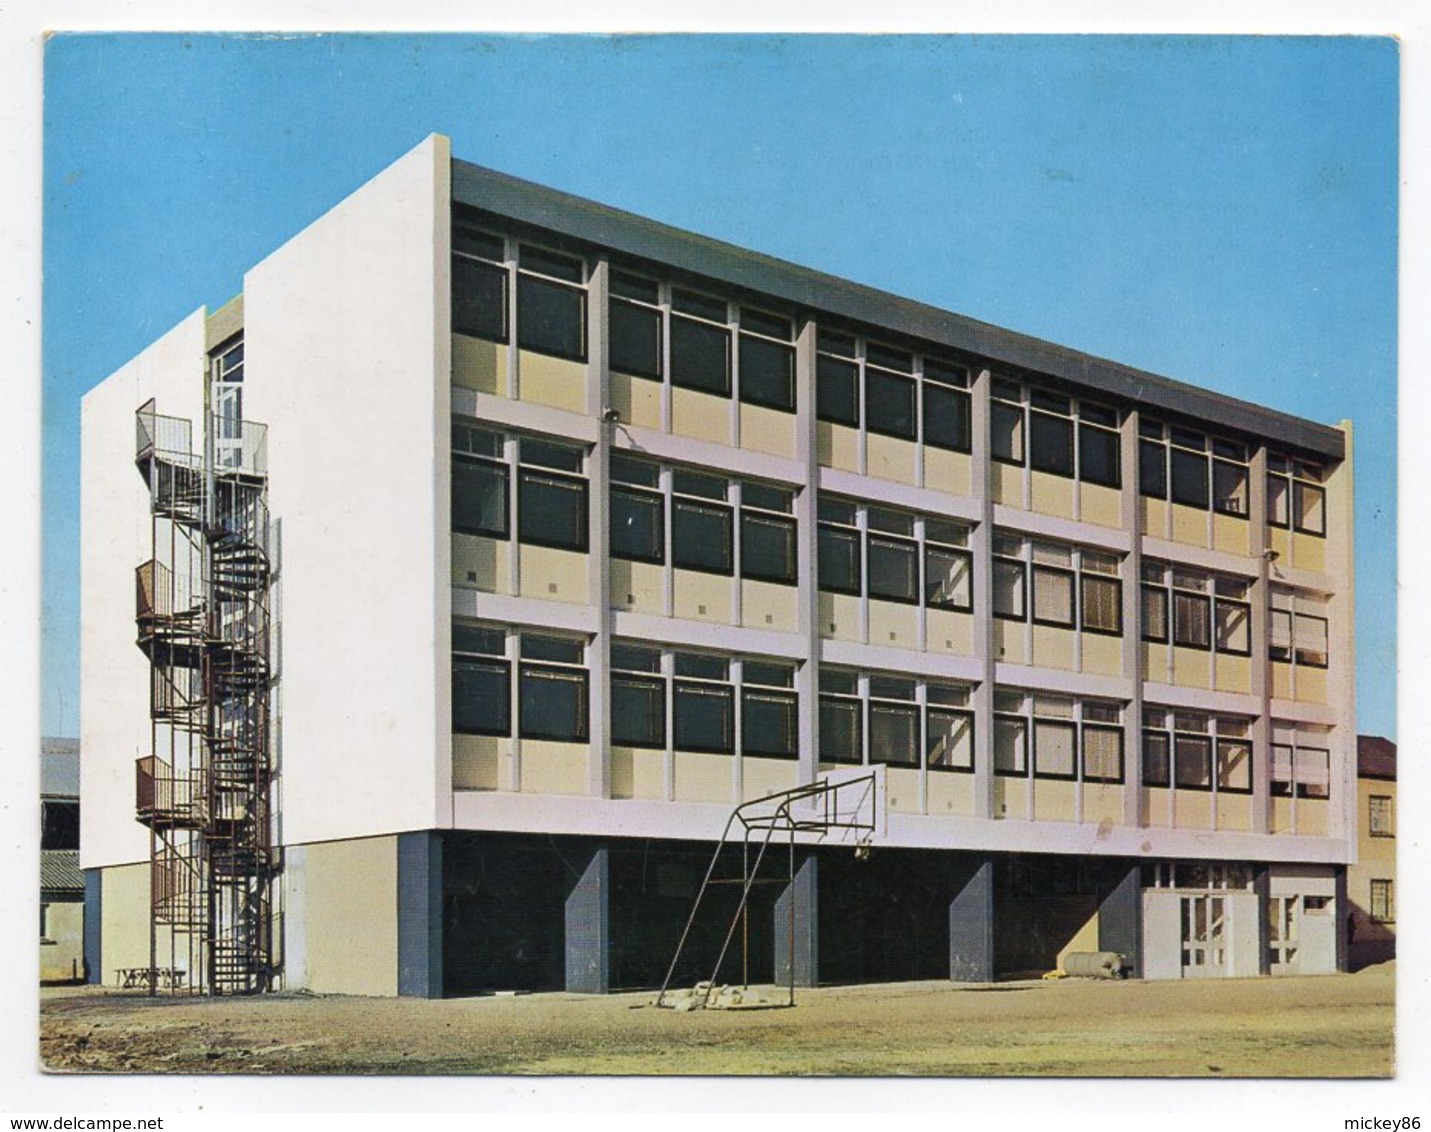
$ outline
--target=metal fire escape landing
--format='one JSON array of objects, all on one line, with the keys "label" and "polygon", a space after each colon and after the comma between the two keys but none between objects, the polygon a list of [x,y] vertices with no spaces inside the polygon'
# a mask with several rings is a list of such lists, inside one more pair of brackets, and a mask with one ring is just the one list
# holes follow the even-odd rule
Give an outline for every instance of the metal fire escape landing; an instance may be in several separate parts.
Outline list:
[{"label": "metal fire escape landing", "polygon": [[242,379],[241,345],[215,361],[206,388],[206,426],[201,453],[194,450],[191,421],[159,414],[152,399],[137,411],[136,464],[150,491],[152,554],[136,571],[137,642],[150,661],[151,750],[136,766],[136,815],[151,833],[150,967],[142,979],[150,988],[213,994],[252,993],[272,989],[279,969],[273,884],[280,865],[273,838],[273,772],[270,737],[270,526],[267,505],[266,428],[240,418],[233,390]]}]

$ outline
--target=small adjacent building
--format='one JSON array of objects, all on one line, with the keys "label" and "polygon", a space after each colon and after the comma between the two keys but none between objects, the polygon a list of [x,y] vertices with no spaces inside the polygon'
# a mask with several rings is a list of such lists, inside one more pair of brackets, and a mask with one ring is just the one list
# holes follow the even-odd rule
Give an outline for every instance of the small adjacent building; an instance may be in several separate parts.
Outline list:
[{"label": "small adjacent building", "polygon": [[1357,753],[1358,861],[1348,869],[1348,965],[1353,970],[1395,958],[1396,936],[1396,850],[1397,744],[1383,737],[1359,735]]},{"label": "small adjacent building", "polygon": [[40,965],[41,982],[81,981],[85,975],[83,955],[84,881],[79,864],[79,742],[74,738],[42,738],[41,758]]}]

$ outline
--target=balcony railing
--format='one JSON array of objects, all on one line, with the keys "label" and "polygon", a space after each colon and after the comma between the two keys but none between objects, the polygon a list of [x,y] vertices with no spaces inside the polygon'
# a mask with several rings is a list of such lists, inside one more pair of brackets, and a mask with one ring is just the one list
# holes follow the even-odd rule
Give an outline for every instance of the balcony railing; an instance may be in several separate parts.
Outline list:
[{"label": "balcony railing", "polygon": [[201,613],[203,608],[202,587],[200,581],[188,575],[176,575],[164,564],[152,559],[136,567],[136,618],[141,621],[157,618],[168,618]]},{"label": "balcony railing", "polygon": [[194,453],[192,439],[193,429],[192,422],[187,419],[159,414],[154,409],[153,399],[136,411],[136,461],[142,461],[154,455],[171,462],[199,466],[200,456]]},{"label": "balcony railing", "polygon": [[219,475],[230,473],[258,476],[267,475],[267,424],[215,415],[212,420],[214,472]]}]

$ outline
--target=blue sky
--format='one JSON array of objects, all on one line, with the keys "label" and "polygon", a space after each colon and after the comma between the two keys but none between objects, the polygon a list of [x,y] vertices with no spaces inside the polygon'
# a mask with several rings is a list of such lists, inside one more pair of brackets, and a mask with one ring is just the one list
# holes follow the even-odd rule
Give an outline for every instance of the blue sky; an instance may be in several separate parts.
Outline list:
[{"label": "blue sky", "polygon": [[972,316],[1323,422],[1353,418],[1357,431],[1359,713],[1361,730],[1395,736],[1397,50],[1392,40],[1259,38],[853,37],[184,36],[180,35],[61,35],[48,42],[45,71],[43,725],[46,734],[78,733],[78,408],[80,395],[200,304],[219,305],[240,290],[242,272],[432,131],[450,135],[454,155]]}]

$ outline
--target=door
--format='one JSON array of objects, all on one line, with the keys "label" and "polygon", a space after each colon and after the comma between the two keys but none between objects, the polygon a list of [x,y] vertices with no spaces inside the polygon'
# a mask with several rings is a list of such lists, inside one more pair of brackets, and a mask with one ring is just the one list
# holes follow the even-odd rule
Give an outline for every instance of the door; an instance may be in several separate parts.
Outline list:
[{"label": "door", "polygon": [[1198,894],[1182,896],[1182,977],[1187,978],[1220,977],[1226,973],[1227,962],[1226,921],[1226,900],[1222,895]]}]

